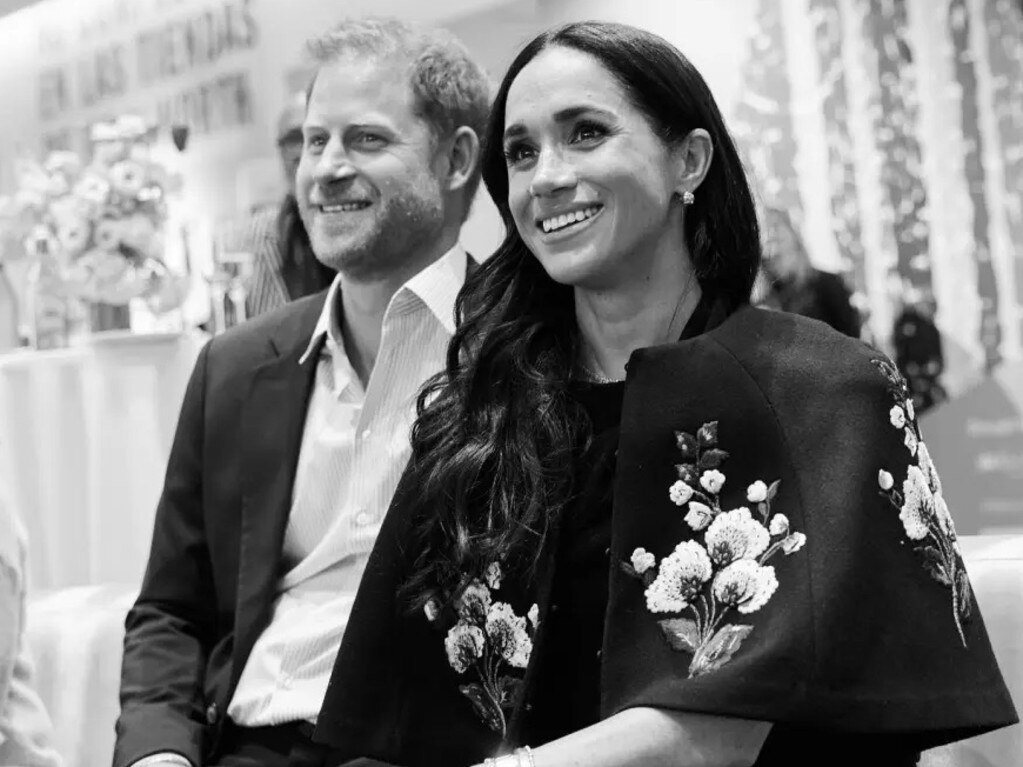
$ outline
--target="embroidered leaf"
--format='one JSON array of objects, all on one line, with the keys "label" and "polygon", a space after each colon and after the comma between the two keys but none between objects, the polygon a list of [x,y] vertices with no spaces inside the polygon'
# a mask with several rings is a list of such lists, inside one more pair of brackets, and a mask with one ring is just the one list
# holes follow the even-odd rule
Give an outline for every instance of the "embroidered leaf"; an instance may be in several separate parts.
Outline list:
[{"label": "embroidered leaf", "polygon": [[731,660],[734,654],[752,631],[753,627],[749,625],[735,625],[729,624],[718,630],[713,637],[700,646],[694,657],[689,669],[691,679],[717,670]]},{"label": "embroidered leaf", "polygon": [[945,586],[951,586],[952,582],[946,567],[946,565],[943,555],[933,546],[921,547],[920,551],[923,557],[925,568],[932,578]]},{"label": "embroidered leaf", "polygon": [[692,462],[697,458],[698,448],[698,443],[696,437],[683,431],[676,431],[675,434],[677,446],[682,455],[683,461]]},{"label": "embroidered leaf", "polygon": [[514,705],[522,685],[522,680],[508,676],[504,676],[497,679],[500,704],[503,707],[510,707]]},{"label": "embroidered leaf", "polygon": [[640,578],[642,577],[631,564],[630,562],[624,560],[620,560],[619,565],[623,572],[631,577]]},{"label": "embroidered leaf", "polygon": [[766,523],[769,512],[769,508],[766,502],[761,502],[757,504],[757,511],[760,516],[764,519]]},{"label": "embroidered leaf", "polygon": [[666,619],[658,621],[662,632],[672,649],[695,654],[700,644],[700,636],[696,622],[689,619],[678,618],[676,619]]},{"label": "embroidered leaf", "polygon": [[712,449],[704,452],[701,456],[698,464],[700,469],[716,469],[730,456],[726,451],[718,449]]},{"label": "embroidered leaf", "polygon": [[718,438],[718,421],[714,421],[704,424],[698,431],[697,436],[700,447],[705,449],[716,447]]},{"label": "embroidered leaf", "polygon": [[683,464],[677,464],[676,467],[679,479],[691,487],[699,488],[699,473],[695,464],[687,463]]},{"label": "embroidered leaf", "polygon": [[957,575],[957,594],[958,608],[960,619],[964,622],[968,621],[972,615],[972,590],[966,570],[960,566]]},{"label": "embroidered leaf", "polygon": [[458,686],[461,693],[468,698],[477,714],[491,730],[504,736],[505,732],[505,721],[503,711],[494,702],[481,685],[476,683]]},{"label": "embroidered leaf", "polygon": [[767,498],[768,502],[772,501],[776,497],[781,480],[780,479],[772,482],[769,486],[767,492]]}]

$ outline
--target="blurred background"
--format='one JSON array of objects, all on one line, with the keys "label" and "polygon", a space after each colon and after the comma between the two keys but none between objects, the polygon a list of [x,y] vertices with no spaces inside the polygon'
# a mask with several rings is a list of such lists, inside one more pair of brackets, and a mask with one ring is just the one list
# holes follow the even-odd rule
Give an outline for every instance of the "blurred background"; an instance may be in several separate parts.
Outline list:
[{"label": "blurred background", "polygon": [[[895,358],[912,385],[923,427],[961,533],[1023,531],[1023,2],[1016,0],[450,0],[432,3],[409,0],[0,0],[0,477],[29,521],[35,582],[52,587],[114,578],[130,582],[140,574],[182,387],[203,338],[251,315],[252,221],[278,205],[286,189],[281,159],[294,148],[281,115],[308,83],[303,41],[346,15],[393,14],[443,25],[460,37],[496,81],[518,48],[539,30],[565,20],[602,17],[652,29],[677,44],[704,74],[741,144],[764,211],[768,268],[757,299],[768,306],[816,315],[874,344]],[[501,239],[500,221],[483,193],[462,235],[469,251],[484,258]]]}]

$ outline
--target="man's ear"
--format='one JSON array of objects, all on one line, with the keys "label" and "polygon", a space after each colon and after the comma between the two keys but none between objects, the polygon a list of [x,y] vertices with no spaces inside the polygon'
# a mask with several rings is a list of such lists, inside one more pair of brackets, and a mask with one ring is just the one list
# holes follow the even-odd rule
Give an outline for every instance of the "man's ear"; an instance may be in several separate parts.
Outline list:
[{"label": "man's ear", "polygon": [[448,191],[456,191],[463,188],[475,172],[480,161],[480,142],[478,137],[472,129],[466,126],[461,126],[455,130],[453,134],[445,143],[444,150],[446,154],[447,166],[447,172],[445,181]]},{"label": "man's ear", "polygon": [[688,192],[694,194],[706,176],[711,164],[714,150],[712,140],[706,129],[698,128],[693,130],[677,145],[673,151],[678,171],[678,184],[675,192],[680,196]]}]

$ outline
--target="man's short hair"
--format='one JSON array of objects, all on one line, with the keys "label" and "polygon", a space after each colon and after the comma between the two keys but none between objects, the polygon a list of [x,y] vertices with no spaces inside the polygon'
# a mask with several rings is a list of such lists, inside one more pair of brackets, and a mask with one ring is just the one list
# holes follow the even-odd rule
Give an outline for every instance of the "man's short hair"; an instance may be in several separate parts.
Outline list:
[{"label": "man's short hair", "polygon": [[[417,114],[428,124],[437,140],[447,137],[459,126],[469,126],[482,141],[490,107],[490,86],[485,73],[455,36],[447,31],[384,17],[345,19],[328,32],[309,41],[306,46],[317,70],[347,56],[370,57],[385,61],[405,58],[409,65],[409,78]],[[464,189],[465,208],[462,220],[467,216],[480,180],[481,168],[479,162]],[[315,80],[315,74],[307,91],[311,93]]]}]

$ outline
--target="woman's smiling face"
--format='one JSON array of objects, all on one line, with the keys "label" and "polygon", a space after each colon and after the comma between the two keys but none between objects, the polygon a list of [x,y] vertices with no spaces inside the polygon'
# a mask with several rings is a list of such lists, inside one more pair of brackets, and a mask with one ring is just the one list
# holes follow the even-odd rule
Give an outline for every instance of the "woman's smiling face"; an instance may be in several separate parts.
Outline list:
[{"label": "woman's smiling face", "polygon": [[506,101],[504,147],[508,171],[508,205],[521,238],[555,281],[593,290],[608,290],[662,271],[655,262],[675,258],[681,267],[685,253],[680,205],[673,201],[683,167],[683,159],[655,134],[646,116],[633,105],[619,81],[594,57],[569,47],[552,47],[542,51],[522,69],[510,87]]}]

